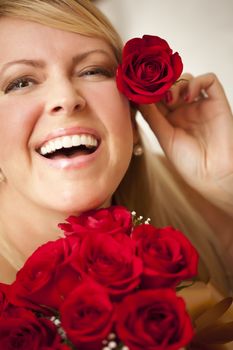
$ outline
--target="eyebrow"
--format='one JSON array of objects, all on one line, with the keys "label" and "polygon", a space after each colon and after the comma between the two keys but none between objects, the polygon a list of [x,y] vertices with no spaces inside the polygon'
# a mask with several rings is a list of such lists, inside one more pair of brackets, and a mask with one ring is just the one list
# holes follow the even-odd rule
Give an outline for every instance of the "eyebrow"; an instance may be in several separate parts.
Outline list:
[{"label": "eyebrow", "polygon": [[[111,58],[111,55],[106,51],[102,49],[96,49],[94,50],[88,51],[81,54],[79,54],[75,56],[74,56],[72,60],[74,65],[78,63],[79,63],[90,55],[94,54],[95,53],[100,53],[105,55]],[[114,54],[113,57],[114,59]]]},{"label": "eyebrow", "polygon": [[[2,74],[5,70],[11,66],[20,64],[22,65],[26,65],[37,68],[44,68],[46,65],[44,61],[42,60],[22,59],[18,59],[20,60],[16,60],[8,62],[4,64],[3,65],[0,71],[0,74]],[[109,53],[106,51],[102,49],[97,49],[89,51],[88,51],[81,54],[75,55],[72,59],[73,66],[79,63],[85,59],[90,55],[94,54],[95,53],[100,53],[105,55],[109,57],[111,57]]]},{"label": "eyebrow", "polygon": [[0,71],[1,74],[8,68],[13,65],[19,65],[17,64],[28,65],[34,67],[43,68],[45,65],[45,63],[41,60],[22,59],[21,59],[20,60],[16,60],[8,62],[4,64],[3,65]]}]

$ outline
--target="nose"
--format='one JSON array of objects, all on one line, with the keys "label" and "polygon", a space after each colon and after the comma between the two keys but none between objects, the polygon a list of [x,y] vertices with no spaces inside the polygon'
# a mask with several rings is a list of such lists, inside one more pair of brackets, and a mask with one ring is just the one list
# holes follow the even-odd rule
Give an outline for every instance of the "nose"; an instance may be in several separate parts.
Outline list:
[{"label": "nose", "polygon": [[65,81],[62,79],[59,81],[54,82],[52,87],[50,83],[50,88],[47,97],[46,110],[47,114],[54,116],[59,115],[72,115],[74,112],[84,110],[86,103],[84,96],[82,96],[80,91],[69,81]]}]

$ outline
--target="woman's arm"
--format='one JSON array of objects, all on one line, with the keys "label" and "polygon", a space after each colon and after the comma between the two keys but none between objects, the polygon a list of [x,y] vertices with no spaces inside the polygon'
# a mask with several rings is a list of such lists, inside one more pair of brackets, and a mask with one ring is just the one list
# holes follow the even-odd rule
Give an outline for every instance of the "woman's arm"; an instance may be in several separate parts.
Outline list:
[{"label": "woman's arm", "polygon": [[230,106],[226,98],[223,88],[215,75],[211,73],[195,77],[188,74],[182,76],[182,80],[174,85],[167,95],[164,101],[156,104],[142,105],[139,108],[144,117],[147,121],[158,139],[166,155],[176,169],[189,185],[204,196],[204,197],[233,218],[233,118]]}]

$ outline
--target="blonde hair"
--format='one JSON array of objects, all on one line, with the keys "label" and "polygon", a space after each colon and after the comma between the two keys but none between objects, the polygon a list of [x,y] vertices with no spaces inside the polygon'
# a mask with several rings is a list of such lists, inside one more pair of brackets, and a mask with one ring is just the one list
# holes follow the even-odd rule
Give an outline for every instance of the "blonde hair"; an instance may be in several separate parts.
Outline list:
[{"label": "blonde hair", "polygon": [[[124,205],[131,210],[136,210],[138,214],[151,218],[153,223],[158,226],[172,225],[180,229],[187,234],[199,251],[204,261],[204,264],[211,270],[214,266],[215,272],[215,280],[222,286],[229,287],[224,278],[224,272],[225,268],[220,258],[221,250],[216,252],[215,248],[219,244],[214,238],[214,233],[202,217],[183,190],[183,184],[178,186],[174,176],[172,174],[174,170],[169,169],[168,163],[151,153],[146,144],[144,136],[142,136],[144,142],[145,152],[144,156],[139,158],[133,157],[126,173],[114,196],[116,203]],[[19,19],[32,21],[55,28],[105,40],[112,48],[119,63],[121,60],[122,42],[118,34],[105,16],[88,0],[1,0],[0,5],[0,17],[14,17]],[[5,255],[14,268],[19,268],[21,264],[19,254],[15,252],[14,257],[10,257],[10,249],[1,236],[1,246],[5,248]]]},{"label": "blonde hair", "polygon": [[7,0],[1,0],[0,5],[0,16],[6,16],[13,17],[24,20],[28,20],[51,27],[84,35],[104,39],[112,48],[119,63],[121,58],[122,42],[120,37],[106,16],[88,0]]}]

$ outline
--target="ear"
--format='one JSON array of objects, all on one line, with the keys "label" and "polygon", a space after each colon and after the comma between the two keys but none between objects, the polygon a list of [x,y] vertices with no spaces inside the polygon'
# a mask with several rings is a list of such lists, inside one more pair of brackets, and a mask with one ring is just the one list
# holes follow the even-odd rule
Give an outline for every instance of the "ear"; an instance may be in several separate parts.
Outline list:
[{"label": "ear", "polygon": [[130,105],[131,120],[132,124],[133,132],[133,141],[134,145],[138,143],[139,141],[139,137],[138,126],[136,121],[136,117],[137,109],[134,107],[136,106]]}]

